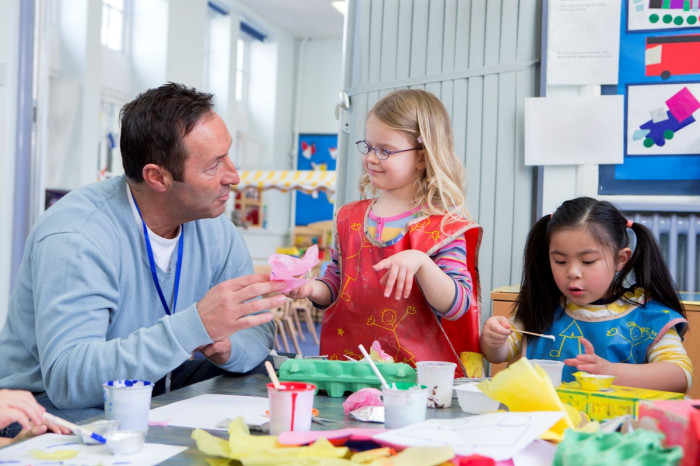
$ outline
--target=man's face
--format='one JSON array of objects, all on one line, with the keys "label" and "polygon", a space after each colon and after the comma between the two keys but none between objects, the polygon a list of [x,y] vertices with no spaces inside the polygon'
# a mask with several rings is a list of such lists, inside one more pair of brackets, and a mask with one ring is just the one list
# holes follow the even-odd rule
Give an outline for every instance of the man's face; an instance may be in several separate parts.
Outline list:
[{"label": "man's face", "polygon": [[172,186],[173,202],[178,203],[174,206],[178,214],[184,217],[184,221],[216,217],[222,214],[230,193],[230,185],[239,183],[240,179],[237,171],[229,157],[228,153],[232,143],[231,137],[223,121],[219,116],[213,113],[203,117],[183,140],[187,156],[184,163],[183,182],[174,181]]}]

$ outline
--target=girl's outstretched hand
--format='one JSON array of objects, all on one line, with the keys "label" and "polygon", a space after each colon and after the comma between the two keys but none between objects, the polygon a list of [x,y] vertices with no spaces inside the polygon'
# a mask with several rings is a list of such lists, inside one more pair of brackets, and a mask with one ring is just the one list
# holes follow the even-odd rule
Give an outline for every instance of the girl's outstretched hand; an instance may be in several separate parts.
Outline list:
[{"label": "girl's outstretched hand", "polygon": [[394,290],[395,299],[408,298],[411,292],[413,285],[415,276],[426,262],[431,260],[425,253],[415,250],[406,250],[397,253],[375,264],[372,268],[377,272],[388,270],[381,278],[379,282],[381,285],[385,285],[384,297],[390,297]]},{"label": "girl's outstretched hand", "polygon": [[293,299],[300,299],[309,298],[313,292],[313,288],[312,283],[306,283],[301,286],[293,289],[286,293],[282,293],[286,296]]},{"label": "girl's outstretched hand", "polygon": [[584,346],[585,354],[580,354],[573,358],[569,358],[564,361],[566,365],[575,367],[579,370],[598,375],[613,375],[613,363],[601,357],[596,355],[592,343],[581,336],[581,342]]},{"label": "girl's outstretched hand", "polygon": [[505,316],[492,316],[485,322],[481,337],[481,344],[490,348],[499,348],[505,345],[509,336],[512,332],[510,323]]}]

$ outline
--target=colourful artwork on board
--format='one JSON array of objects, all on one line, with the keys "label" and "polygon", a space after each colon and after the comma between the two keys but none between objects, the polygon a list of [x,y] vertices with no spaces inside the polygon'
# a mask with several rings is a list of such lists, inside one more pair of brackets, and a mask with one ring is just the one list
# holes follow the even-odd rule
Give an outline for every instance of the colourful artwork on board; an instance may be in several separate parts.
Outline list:
[{"label": "colourful artwork on board", "polygon": [[599,194],[654,195],[700,195],[700,140],[698,128],[700,92],[700,0],[627,0],[622,3],[618,85],[602,86],[601,94],[623,94],[625,103],[624,154],[623,164],[599,166]]},{"label": "colourful artwork on board", "polygon": [[[336,170],[337,134],[300,134],[299,139],[297,170]],[[333,219],[333,199],[328,197],[327,193],[322,191],[315,191],[310,194],[296,191],[295,226],[303,226],[315,222]]]}]

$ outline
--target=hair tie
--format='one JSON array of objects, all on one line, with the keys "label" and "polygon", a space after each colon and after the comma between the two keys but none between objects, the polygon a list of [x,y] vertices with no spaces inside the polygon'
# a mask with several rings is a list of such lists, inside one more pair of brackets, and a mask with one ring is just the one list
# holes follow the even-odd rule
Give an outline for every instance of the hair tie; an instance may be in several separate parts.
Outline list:
[{"label": "hair tie", "polygon": [[631,229],[633,225],[634,222],[630,219],[628,219],[626,224],[626,228]]}]

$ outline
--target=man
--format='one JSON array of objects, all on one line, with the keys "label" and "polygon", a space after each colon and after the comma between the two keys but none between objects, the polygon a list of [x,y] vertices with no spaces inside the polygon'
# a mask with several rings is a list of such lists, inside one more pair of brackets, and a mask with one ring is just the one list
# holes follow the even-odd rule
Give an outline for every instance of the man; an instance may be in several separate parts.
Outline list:
[{"label": "man", "polygon": [[[285,287],[284,282],[270,282],[265,275],[254,275],[249,253],[231,221],[222,215],[231,187],[240,179],[228,155],[232,139],[223,121],[212,109],[212,96],[172,82],[142,94],[121,109],[121,146],[125,175],[74,190],[47,211],[30,231],[5,326],[0,333],[0,387],[32,391],[43,406],[74,422],[98,414],[103,401],[102,383],[109,380],[138,379],[157,381],[154,394],[202,380],[226,371],[242,373],[253,369],[266,358],[273,344],[272,314],[263,310],[282,304],[285,297],[276,293]],[[189,360],[194,350],[198,350],[208,359]],[[272,298],[252,299],[272,293]]]}]

